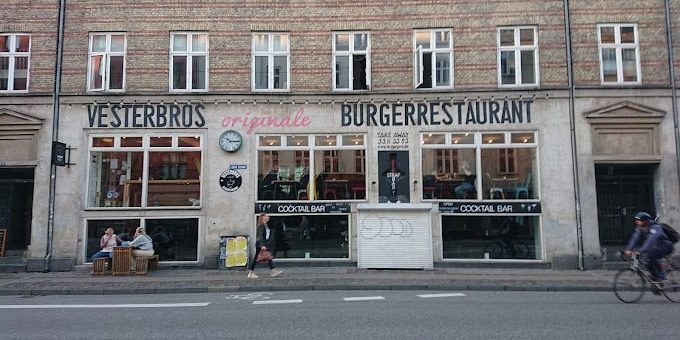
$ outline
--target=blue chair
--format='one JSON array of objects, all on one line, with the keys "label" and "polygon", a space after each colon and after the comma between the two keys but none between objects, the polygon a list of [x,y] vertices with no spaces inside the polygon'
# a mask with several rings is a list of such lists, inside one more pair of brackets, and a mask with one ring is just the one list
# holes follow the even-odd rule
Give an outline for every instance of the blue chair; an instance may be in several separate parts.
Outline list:
[{"label": "blue chair", "polygon": [[514,191],[514,195],[515,199],[519,199],[523,192],[528,200],[529,196],[529,186],[531,185],[532,177],[532,172],[528,172],[524,178],[524,179],[521,184],[513,189]]}]

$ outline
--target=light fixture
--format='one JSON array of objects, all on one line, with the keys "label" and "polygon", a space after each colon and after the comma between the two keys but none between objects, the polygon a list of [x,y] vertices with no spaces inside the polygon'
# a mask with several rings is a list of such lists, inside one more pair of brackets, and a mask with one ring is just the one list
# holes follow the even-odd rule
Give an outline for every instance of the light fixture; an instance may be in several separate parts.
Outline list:
[{"label": "light fixture", "polygon": [[523,141],[525,143],[529,142],[528,141],[528,139],[526,136]]}]

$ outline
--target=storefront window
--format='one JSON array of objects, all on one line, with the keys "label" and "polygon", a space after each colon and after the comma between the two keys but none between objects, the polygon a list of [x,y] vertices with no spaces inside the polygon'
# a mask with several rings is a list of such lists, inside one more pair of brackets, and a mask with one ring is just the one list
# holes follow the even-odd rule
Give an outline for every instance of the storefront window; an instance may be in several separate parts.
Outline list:
[{"label": "storefront window", "polygon": [[87,225],[86,262],[90,262],[93,254],[100,250],[99,241],[105,230],[110,227],[114,229],[114,233],[123,241],[132,241],[137,227],[144,226],[147,234],[152,238],[155,254],[159,256],[160,261],[197,261],[198,255],[197,249],[198,241],[198,218],[177,218],[175,219],[147,219],[143,220],[135,219],[88,220]]},{"label": "storefront window", "polygon": [[538,216],[510,216],[506,215],[500,216],[451,216],[443,215],[442,223],[443,259],[480,259],[531,260],[541,259],[541,242]]},{"label": "storefront window", "polygon": [[275,136],[258,136],[258,200],[342,200],[365,199],[366,195],[365,150],[365,135],[297,135]]},{"label": "storefront window", "polygon": [[88,194],[88,207],[155,207],[200,206],[201,153],[201,136],[94,136],[91,143]]},{"label": "storefront window", "polygon": [[492,132],[488,133],[478,133],[452,134],[447,138],[442,138],[440,134],[422,134],[422,151],[423,199],[498,200],[522,200],[539,198],[537,175],[537,146],[534,132]]},{"label": "storefront window", "polygon": [[275,248],[277,259],[286,258],[290,259],[301,258],[349,258],[348,215],[298,215],[280,216],[270,215],[269,227],[274,229],[277,236]]}]

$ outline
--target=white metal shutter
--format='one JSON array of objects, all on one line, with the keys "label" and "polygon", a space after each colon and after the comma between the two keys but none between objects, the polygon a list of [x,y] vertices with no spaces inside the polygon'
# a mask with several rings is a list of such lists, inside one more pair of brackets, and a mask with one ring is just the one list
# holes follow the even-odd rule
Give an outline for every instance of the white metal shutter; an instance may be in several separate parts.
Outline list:
[{"label": "white metal shutter", "polygon": [[363,268],[389,268],[420,269],[433,268],[433,256],[431,230],[431,204],[360,204],[358,208],[358,224],[357,235],[358,267]]}]

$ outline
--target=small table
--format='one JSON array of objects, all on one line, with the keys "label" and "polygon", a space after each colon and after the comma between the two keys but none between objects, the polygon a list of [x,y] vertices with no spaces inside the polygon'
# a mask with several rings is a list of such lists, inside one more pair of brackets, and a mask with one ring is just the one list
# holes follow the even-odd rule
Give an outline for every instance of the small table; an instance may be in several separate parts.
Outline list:
[{"label": "small table", "polygon": [[112,275],[129,275],[131,270],[132,247],[125,247],[117,246],[113,248],[112,263]]}]

